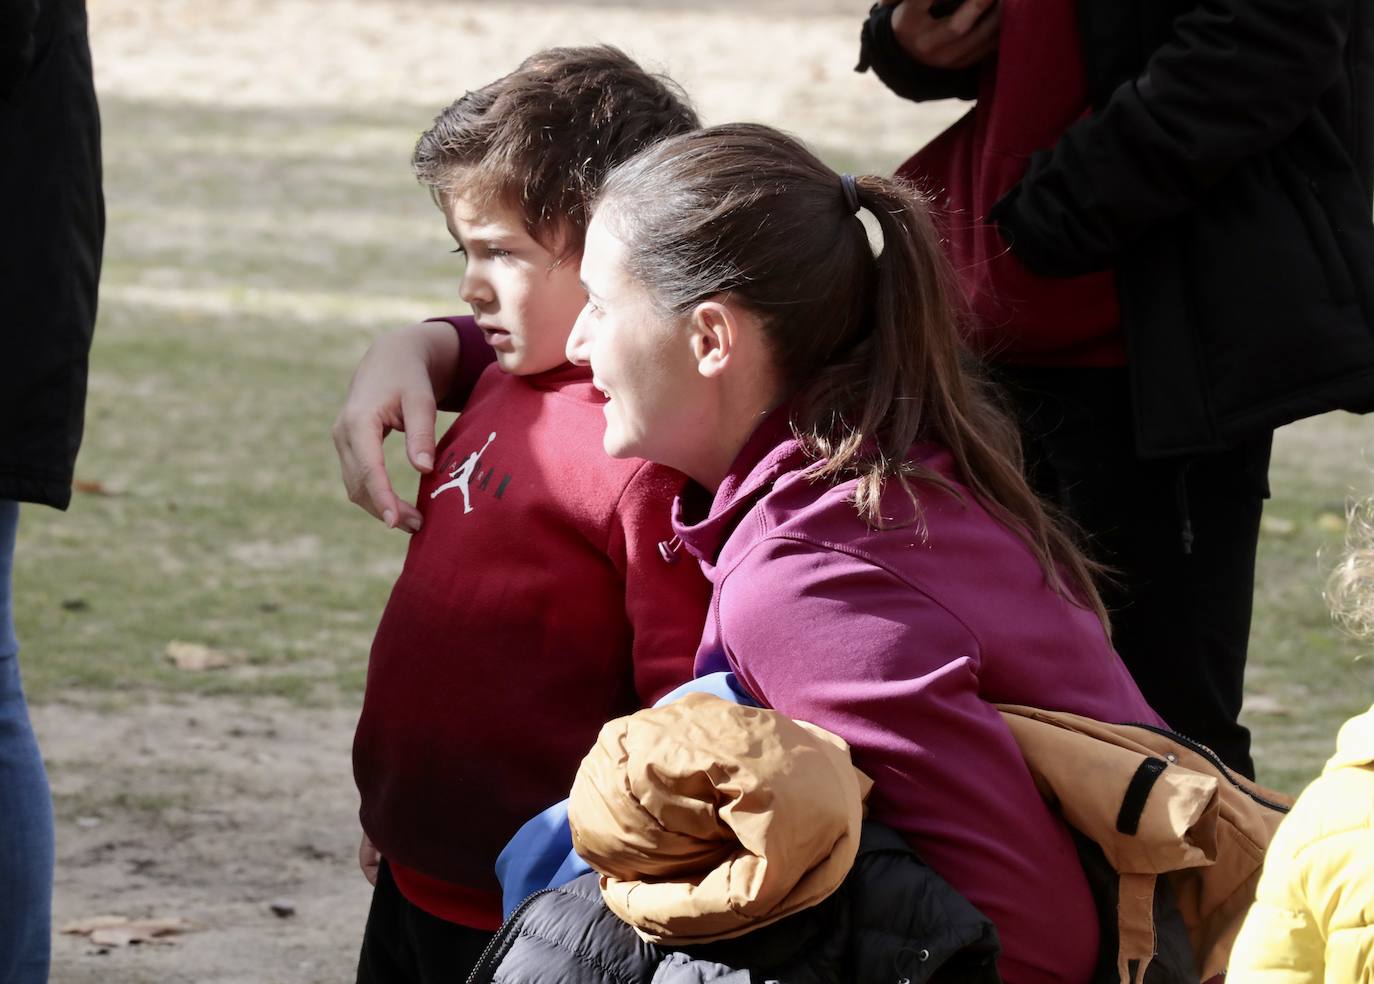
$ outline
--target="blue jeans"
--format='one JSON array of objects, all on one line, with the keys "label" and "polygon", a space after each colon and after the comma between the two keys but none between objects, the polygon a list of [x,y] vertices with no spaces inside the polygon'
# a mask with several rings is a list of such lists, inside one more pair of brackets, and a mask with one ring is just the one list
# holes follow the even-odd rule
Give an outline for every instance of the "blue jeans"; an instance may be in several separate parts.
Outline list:
[{"label": "blue jeans", "polygon": [[40,984],[47,981],[49,971],[54,850],[52,804],[46,775],[28,715],[18,667],[18,646],[13,623],[12,568],[18,518],[18,503],[0,500],[0,984]]}]

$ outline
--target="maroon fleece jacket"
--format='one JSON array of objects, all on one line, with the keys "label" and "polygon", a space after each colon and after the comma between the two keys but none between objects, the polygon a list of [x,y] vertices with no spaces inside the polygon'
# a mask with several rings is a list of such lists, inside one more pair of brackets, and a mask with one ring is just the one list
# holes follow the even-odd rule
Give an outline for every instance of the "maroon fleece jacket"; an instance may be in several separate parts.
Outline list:
[{"label": "maroon fleece jacket", "polygon": [[1114,276],[1110,271],[1063,279],[1039,277],[1027,270],[1008,248],[997,227],[986,220],[991,207],[1024,175],[1031,153],[1053,146],[1063,132],[1089,110],[1074,0],[1001,0],[999,47],[981,66],[976,107],[905,163],[897,172],[931,193],[936,216],[975,319],[973,345],[992,360],[1031,365],[1098,366],[1124,364],[1125,353]]}]

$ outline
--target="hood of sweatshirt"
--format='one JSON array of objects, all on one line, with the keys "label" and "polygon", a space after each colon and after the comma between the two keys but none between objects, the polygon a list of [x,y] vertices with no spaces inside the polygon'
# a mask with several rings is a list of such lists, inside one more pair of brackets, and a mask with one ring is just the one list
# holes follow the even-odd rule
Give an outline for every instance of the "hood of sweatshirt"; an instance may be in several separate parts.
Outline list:
[{"label": "hood of sweatshirt", "polygon": [[1324,772],[1346,767],[1361,767],[1374,763],[1374,706],[1368,710],[1348,720],[1341,728],[1338,736],[1336,752],[1326,764]]},{"label": "hood of sweatshirt", "polygon": [[792,433],[789,408],[783,405],[767,414],[741,449],[714,495],[695,481],[689,481],[673,505],[672,525],[675,534],[688,552],[698,560],[709,577],[719,557],[722,547],[744,517],[781,476],[804,468],[807,463],[805,451]]}]

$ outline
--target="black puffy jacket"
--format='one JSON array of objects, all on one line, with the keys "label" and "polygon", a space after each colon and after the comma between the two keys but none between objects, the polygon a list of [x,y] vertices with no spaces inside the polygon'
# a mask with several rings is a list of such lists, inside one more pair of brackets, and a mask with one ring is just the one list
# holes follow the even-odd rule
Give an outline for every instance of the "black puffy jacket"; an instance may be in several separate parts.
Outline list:
[{"label": "black puffy jacket", "polygon": [[[1296,419],[1334,409],[1374,411],[1374,37],[1374,4],[1356,0],[1077,0],[1080,38],[1093,113],[1068,128],[1055,146],[1033,156],[1025,176],[990,214],[1025,266],[1044,276],[1070,276],[1108,268],[1116,270],[1135,408],[1137,447],[1146,456],[1214,450]],[[863,58],[897,94],[914,99],[973,96],[976,70],[939,73],[907,60],[891,36],[890,11],[875,10],[864,30]]]},{"label": "black puffy jacket", "polygon": [[63,508],[69,503],[74,462],[81,438],[90,343],[93,330],[104,227],[98,112],[93,85],[84,0],[0,0],[0,305],[0,500],[32,501]]},{"label": "black puffy jacket", "polygon": [[747,984],[758,979],[790,984],[924,984],[938,971],[946,984],[993,984],[1000,979],[994,965],[999,946],[994,926],[925,864],[896,832],[873,822],[865,822],[855,865],[839,890],[821,904],[736,939],[678,949],[646,943],[602,903],[596,874],[584,875],[565,886],[532,895],[509,918],[470,977],[470,984],[723,984]]}]

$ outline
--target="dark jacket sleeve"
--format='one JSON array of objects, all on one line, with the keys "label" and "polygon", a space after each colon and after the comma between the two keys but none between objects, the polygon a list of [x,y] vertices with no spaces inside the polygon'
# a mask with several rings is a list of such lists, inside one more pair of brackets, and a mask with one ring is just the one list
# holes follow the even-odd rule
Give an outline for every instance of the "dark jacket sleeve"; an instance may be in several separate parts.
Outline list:
[{"label": "dark jacket sleeve", "polygon": [[1172,38],[1153,54],[1141,75],[1118,86],[1101,110],[1071,126],[1052,149],[1032,156],[1026,176],[990,211],[1015,253],[1032,270],[1045,276],[1071,276],[1110,266],[1116,254],[1151,227],[1187,211],[1206,191],[1244,161],[1281,143],[1312,113],[1320,95],[1338,78],[1354,0],[1203,0],[1175,21]]},{"label": "dark jacket sleeve", "polygon": [[860,59],[855,71],[864,72],[871,68],[876,76],[898,96],[915,102],[951,98],[974,99],[977,87],[977,67],[955,70],[928,67],[911,58],[899,44],[892,27],[893,8],[874,4],[862,29]]},{"label": "dark jacket sleeve", "polygon": [[35,51],[35,28],[38,12],[38,0],[0,0],[0,98],[7,98],[27,72]]}]

